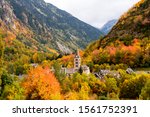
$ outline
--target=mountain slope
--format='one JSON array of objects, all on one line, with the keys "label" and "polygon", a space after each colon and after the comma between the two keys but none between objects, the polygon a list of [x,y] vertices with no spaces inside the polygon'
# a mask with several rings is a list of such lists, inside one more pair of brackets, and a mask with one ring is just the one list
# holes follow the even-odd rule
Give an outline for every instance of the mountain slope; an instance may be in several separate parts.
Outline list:
[{"label": "mountain slope", "polygon": [[121,17],[117,23],[107,35],[103,38],[90,45],[89,48],[92,48],[92,50],[97,49],[95,48],[105,47],[110,44],[116,42],[114,41],[118,40],[122,42],[126,45],[128,45],[132,44],[133,39],[139,39],[150,38],[150,1],[148,0],[142,0],[133,6],[128,12],[121,16]]},{"label": "mountain slope", "polygon": [[118,22],[112,29],[109,34],[88,46],[85,52],[85,58],[83,59],[88,60],[88,59],[91,61],[95,64],[101,64],[105,63],[112,64],[125,64],[131,67],[150,67],[150,1],[148,0],[142,0],[138,3],[120,18]]},{"label": "mountain slope", "polygon": [[108,21],[100,30],[105,34],[107,34],[111,31],[112,27],[116,24],[118,20],[116,19],[115,19]]},{"label": "mountain slope", "polygon": [[[95,39],[96,40],[102,33],[97,29],[79,20],[68,13],[64,11],[59,9],[51,4],[47,3],[46,3],[42,0],[6,0],[8,1],[1,0],[11,6],[11,7],[8,8],[11,9],[11,14],[13,14],[12,20],[18,20],[21,25],[22,23],[22,26],[26,27],[33,33],[32,38],[41,46],[46,46],[55,49],[59,51],[63,51],[66,53],[78,47],[81,48],[85,48],[87,44]],[[30,42],[27,42],[29,41],[24,39],[23,41],[25,44]],[[4,11],[2,7],[0,11]],[[14,23],[10,22],[10,23],[11,25]]]},{"label": "mountain slope", "polygon": [[142,0],[139,2],[132,8],[120,18],[117,24],[113,27],[111,31],[107,36],[108,40],[114,40],[120,38],[118,39],[125,42],[127,41],[131,41],[135,38],[141,39],[145,37],[150,37],[150,1],[148,0]]}]

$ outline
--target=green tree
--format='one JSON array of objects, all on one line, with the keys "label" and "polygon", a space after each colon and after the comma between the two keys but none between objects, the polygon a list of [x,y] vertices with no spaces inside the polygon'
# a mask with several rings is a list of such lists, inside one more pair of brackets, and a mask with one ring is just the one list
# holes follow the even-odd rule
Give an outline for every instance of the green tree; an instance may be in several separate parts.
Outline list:
[{"label": "green tree", "polygon": [[2,71],[3,67],[2,69],[3,65],[3,59],[4,49],[4,45],[1,35],[0,36],[0,96],[2,91],[2,87],[1,84],[2,86],[2,81],[1,77],[2,73],[3,69]]},{"label": "green tree", "polygon": [[61,66],[59,62],[58,61],[54,61],[53,65],[54,71],[54,73],[59,82],[62,83],[62,81],[65,77],[65,73],[61,71]]},{"label": "green tree", "polygon": [[4,53],[4,42],[1,34],[0,37],[0,77],[1,77],[3,65],[3,61]]},{"label": "green tree", "polygon": [[4,70],[2,71],[1,80],[1,94],[2,94],[6,85],[11,85],[13,81],[13,78],[8,74],[6,70]]},{"label": "green tree", "polygon": [[25,99],[24,93],[24,89],[20,86],[20,82],[16,81],[15,81],[10,85],[7,84],[4,88],[4,90],[2,94],[1,98],[7,100],[21,100]]}]

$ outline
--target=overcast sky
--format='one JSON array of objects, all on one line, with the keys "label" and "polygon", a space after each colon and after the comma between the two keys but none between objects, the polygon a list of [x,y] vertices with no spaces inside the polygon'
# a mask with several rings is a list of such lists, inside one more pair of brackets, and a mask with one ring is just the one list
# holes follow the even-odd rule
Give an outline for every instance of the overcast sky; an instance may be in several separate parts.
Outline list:
[{"label": "overcast sky", "polygon": [[130,8],[136,3],[141,0],[45,0],[45,1],[50,3],[58,7],[59,8],[68,12],[79,19],[96,27],[100,27],[99,28],[105,24],[108,21],[112,19],[117,19],[125,12]]}]

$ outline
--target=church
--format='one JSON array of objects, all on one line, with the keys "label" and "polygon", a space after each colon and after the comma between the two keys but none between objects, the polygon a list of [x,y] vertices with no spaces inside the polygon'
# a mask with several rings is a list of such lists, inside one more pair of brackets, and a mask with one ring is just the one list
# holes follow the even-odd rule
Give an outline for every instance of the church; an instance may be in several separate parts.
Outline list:
[{"label": "church", "polygon": [[79,52],[79,50],[77,50],[74,56],[74,66],[75,67],[71,68],[62,67],[61,70],[63,72],[67,75],[69,76],[77,72],[79,72],[80,68],[82,71],[82,73],[89,74],[90,74],[90,70],[88,66],[86,65],[81,65],[81,58]]}]

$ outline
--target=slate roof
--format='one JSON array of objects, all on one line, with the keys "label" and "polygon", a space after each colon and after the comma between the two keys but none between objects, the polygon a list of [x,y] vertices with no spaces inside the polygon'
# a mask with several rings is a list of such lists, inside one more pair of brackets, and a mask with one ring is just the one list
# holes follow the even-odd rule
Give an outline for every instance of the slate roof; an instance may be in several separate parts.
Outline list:
[{"label": "slate roof", "polygon": [[73,68],[66,68],[66,74],[71,74],[75,73],[75,69]]}]

